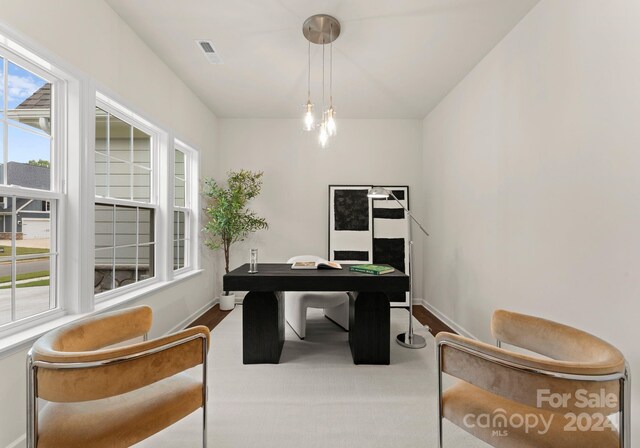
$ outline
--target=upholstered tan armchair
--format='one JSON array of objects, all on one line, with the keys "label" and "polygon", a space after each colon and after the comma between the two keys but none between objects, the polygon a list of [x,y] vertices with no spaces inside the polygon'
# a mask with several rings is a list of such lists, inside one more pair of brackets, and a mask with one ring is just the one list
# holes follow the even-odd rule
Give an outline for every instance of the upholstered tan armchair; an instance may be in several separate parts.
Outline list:
[{"label": "upholstered tan armchair", "polygon": [[[443,448],[443,419],[446,419],[494,447],[541,448],[630,448],[630,380],[628,368],[621,352],[601,339],[571,327],[535,317],[499,310],[494,313],[492,321],[492,334],[498,342],[497,347],[450,333],[439,333],[436,338],[439,394],[439,447]],[[443,392],[443,372],[462,380]],[[503,342],[535,354],[523,354],[501,348]]]},{"label": "upholstered tan armchair", "polygon": [[[109,448],[128,447],[162,430],[198,409],[203,408],[203,447],[206,447],[207,355],[209,344],[209,330],[202,326],[191,328],[149,341],[146,337],[152,323],[152,310],[145,305],[119,311],[102,314],[61,327],[41,337],[28,353],[28,398],[27,447],[42,448],[87,448]],[[202,363],[202,379],[183,372]],[[145,340],[130,345],[110,346],[141,337]],[[38,408],[38,399],[43,399],[46,403]]]}]

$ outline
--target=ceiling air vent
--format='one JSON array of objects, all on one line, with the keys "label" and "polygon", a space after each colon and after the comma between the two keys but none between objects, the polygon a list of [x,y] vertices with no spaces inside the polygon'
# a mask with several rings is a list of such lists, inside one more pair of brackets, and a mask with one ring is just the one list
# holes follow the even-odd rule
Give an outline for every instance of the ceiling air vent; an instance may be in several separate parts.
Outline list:
[{"label": "ceiling air vent", "polygon": [[211,41],[205,40],[197,40],[196,42],[198,46],[203,52],[208,61],[213,64],[223,64],[222,58],[220,58]]}]

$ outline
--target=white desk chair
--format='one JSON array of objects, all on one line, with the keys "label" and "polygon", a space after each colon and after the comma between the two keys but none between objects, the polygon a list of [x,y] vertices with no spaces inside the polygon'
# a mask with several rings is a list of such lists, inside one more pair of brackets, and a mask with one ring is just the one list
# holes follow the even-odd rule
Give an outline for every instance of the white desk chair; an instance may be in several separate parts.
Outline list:
[{"label": "white desk chair", "polygon": [[[349,327],[349,295],[345,292],[299,292],[285,292],[285,316],[286,320],[299,337],[300,339],[304,339],[306,335],[306,320],[307,308],[323,308],[325,317],[332,321],[344,329],[348,331]],[[293,263],[297,261],[311,261],[316,262],[324,260],[320,257],[309,255],[303,255],[290,258],[286,263]]]}]

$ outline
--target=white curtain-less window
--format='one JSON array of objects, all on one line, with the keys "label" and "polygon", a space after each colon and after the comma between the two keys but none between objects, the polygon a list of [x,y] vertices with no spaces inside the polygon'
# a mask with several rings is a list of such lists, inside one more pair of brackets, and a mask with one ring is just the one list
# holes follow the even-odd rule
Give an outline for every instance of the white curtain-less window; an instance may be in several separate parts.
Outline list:
[{"label": "white curtain-less window", "polygon": [[191,267],[190,231],[191,227],[191,204],[190,191],[192,180],[190,173],[191,161],[191,157],[190,152],[184,149],[176,148],[174,160],[174,210],[173,215],[174,219],[173,228],[173,265],[174,271],[183,269],[187,269]]},{"label": "white curtain-less window", "polygon": [[153,175],[152,133],[133,124],[123,116],[118,116],[105,105],[100,105],[96,109],[95,180],[95,272],[94,288],[96,295],[155,277],[155,219],[157,206],[153,194]]},{"label": "white curtain-less window", "polygon": [[56,148],[55,130],[61,128],[53,111],[56,91],[54,78],[36,67],[5,54],[0,54],[0,329],[59,308],[56,292],[57,252],[56,223],[56,212],[62,194],[54,181],[54,164],[58,163],[60,151]]}]

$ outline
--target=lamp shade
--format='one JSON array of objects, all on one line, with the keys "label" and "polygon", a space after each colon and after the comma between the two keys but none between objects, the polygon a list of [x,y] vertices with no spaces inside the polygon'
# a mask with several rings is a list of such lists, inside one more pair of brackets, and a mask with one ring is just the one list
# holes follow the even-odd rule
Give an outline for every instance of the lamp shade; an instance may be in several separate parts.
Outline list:
[{"label": "lamp shade", "polygon": [[368,198],[379,199],[386,199],[389,197],[389,193],[385,188],[381,187],[374,187],[370,188],[367,194]]}]

